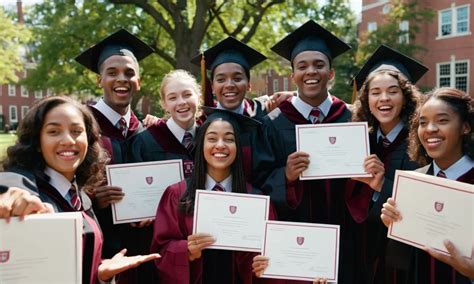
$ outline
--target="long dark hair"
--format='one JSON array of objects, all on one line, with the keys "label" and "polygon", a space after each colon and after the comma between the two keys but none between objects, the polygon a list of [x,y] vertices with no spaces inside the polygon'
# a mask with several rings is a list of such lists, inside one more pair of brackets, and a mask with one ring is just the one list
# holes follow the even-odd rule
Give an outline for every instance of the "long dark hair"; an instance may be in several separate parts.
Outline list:
[{"label": "long dark hair", "polygon": [[415,112],[419,98],[420,98],[421,94],[415,86],[402,74],[398,72],[389,70],[382,70],[380,71],[372,72],[366,79],[363,84],[360,91],[360,95],[354,103],[353,110],[352,121],[367,121],[371,133],[377,129],[379,125],[378,121],[370,111],[368,100],[370,85],[371,81],[377,76],[381,74],[387,74],[396,79],[405,99],[405,105],[403,106],[399,116],[404,123],[408,126],[410,120]]},{"label": "long dark hair", "polygon": [[419,119],[421,107],[423,107],[429,100],[436,99],[443,101],[445,103],[459,116],[462,123],[467,122],[471,128],[470,132],[463,135],[462,140],[462,153],[468,156],[472,159],[474,159],[474,120],[473,101],[471,97],[462,91],[452,88],[443,87],[435,89],[427,94],[423,99],[418,108],[416,114],[413,118],[410,124],[410,126],[408,153],[411,159],[417,162],[421,165],[425,165],[431,162],[432,160],[428,155],[421,142],[418,136]]},{"label": "long dark hair", "polygon": [[246,181],[243,167],[242,158],[241,143],[239,133],[237,133],[239,128],[233,120],[229,120],[221,117],[215,117],[206,121],[199,129],[196,136],[196,143],[194,167],[193,178],[187,181],[187,188],[180,201],[179,207],[181,211],[187,214],[192,214],[194,209],[194,202],[196,189],[205,189],[205,185],[207,172],[207,162],[205,159],[203,150],[206,131],[212,123],[216,121],[225,121],[230,123],[234,131],[235,142],[236,146],[236,156],[234,161],[231,166],[232,182],[232,192],[239,193],[246,193]]},{"label": "long dark hair", "polygon": [[16,143],[7,149],[7,158],[3,161],[3,165],[6,170],[18,168],[17,169],[26,170],[37,176],[42,176],[46,165],[43,155],[38,149],[40,149],[40,137],[46,115],[54,108],[63,104],[73,105],[83,116],[88,142],[88,147],[86,157],[76,171],[76,181],[79,186],[93,186],[102,183],[104,179],[104,172],[103,170],[108,159],[105,150],[100,146],[99,141],[100,137],[98,125],[90,111],[84,106],[75,101],[70,98],[61,96],[54,96],[45,98],[37,102],[26,115],[19,125],[17,132],[18,139]]}]

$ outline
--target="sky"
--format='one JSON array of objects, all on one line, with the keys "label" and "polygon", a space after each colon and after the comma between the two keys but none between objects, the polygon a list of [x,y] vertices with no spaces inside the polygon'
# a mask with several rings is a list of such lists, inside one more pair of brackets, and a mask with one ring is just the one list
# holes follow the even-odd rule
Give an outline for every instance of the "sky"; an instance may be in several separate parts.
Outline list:
[{"label": "sky", "polygon": [[[356,13],[357,14],[359,14],[361,10],[362,0],[350,0],[350,1],[352,8]],[[15,5],[17,1],[18,0],[0,0],[0,3],[3,5]],[[25,5],[29,5],[41,2],[44,0],[22,0],[23,4]],[[324,3],[327,0],[318,0],[318,2]]]}]

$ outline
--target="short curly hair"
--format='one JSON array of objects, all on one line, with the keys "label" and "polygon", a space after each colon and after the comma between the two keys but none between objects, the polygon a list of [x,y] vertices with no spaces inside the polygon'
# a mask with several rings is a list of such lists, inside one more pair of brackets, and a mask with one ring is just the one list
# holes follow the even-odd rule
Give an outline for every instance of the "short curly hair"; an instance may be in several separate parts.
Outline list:
[{"label": "short curly hair", "polygon": [[462,152],[474,160],[474,122],[473,101],[471,97],[463,91],[453,88],[444,87],[442,88],[436,88],[423,97],[419,105],[415,115],[411,121],[410,126],[409,140],[408,153],[411,159],[418,162],[421,165],[425,165],[431,162],[432,160],[428,155],[421,142],[418,136],[419,119],[421,108],[430,100],[437,99],[446,103],[454,112],[458,114],[462,122],[467,122],[472,130],[468,133],[463,135],[462,144]]},{"label": "short curly hair", "polygon": [[421,94],[416,86],[411,83],[404,75],[398,72],[390,70],[381,70],[370,73],[362,85],[358,98],[354,103],[353,110],[352,121],[367,121],[371,133],[380,126],[378,121],[370,111],[368,99],[369,94],[370,84],[375,77],[382,74],[387,74],[396,79],[405,99],[405,104],[402,109],[400,115],[401,120],[408,126],[410,119],[415,112]]},{"label": "short curly hair", "polygon": [[4,169],[21,169],[26,170],[36,175],[42,176],[46,165],[43,155],[39,152],[41,131],[46,117],[49,112],[56,107],[65,104],[73,105],[83,116],[88,142],[88,147],[86,157],[76,171],[76,181],[80,187],[85,186],[92,187],[100,184],[105,180],[104,169],[108,159],[106,152],[100,145],[100,134],[98,125],[91,112],[84,106],[70,98],[62,96],[55,96],[45,98],[37,102],[26,115],[20,123],[17,131],[18,141],[7,149],[7,156],[3,163]]}]

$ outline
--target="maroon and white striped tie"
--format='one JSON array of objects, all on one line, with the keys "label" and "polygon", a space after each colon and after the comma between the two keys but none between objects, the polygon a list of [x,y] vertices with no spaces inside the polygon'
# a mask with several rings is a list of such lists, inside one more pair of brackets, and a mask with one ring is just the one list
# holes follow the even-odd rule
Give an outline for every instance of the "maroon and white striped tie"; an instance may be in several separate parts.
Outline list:
[{"label": "maroon and white striped tie", "polygon": [[223,186],[219,183],[216,183],[213,188],[212,190],[215,191],[224,192],[225,190]]},{"label": "maroon and white striped tie", "polygon": [[318,124],[319,122],[319,117],[321,113],[320,109],[317,107],[316,107],[312,109],[310,113],[310,117],[313,124]]},{"label": "maroon and white striped tie", "polygon": [[122,118],[118,121],[118,128],[121,132],[124,138],[125,137],[127,136],[127,126],[126,121],[124,117],[120,117]]},{"label": "maroon and white striped tie", "polygon": [[191,150],[193,146],[193,138],[191,133],[187,131],[186,131],[183,138],[182,143],[182,144],[188,151],[192,151]]},{"label": "maroon and white striped tie", "polygon": [[81,199],[80,198],[78,194],[78,192],[75,185],[71,183],[71,187],[69,191],[70,197],[70,202],[72,206],[76,211],[80,211],[82,207]]},{"label": "maroon and white striped tie", "polygon": [[441,170],[437,173],[437,176],[443,178],[447,178],[446,174]]}]

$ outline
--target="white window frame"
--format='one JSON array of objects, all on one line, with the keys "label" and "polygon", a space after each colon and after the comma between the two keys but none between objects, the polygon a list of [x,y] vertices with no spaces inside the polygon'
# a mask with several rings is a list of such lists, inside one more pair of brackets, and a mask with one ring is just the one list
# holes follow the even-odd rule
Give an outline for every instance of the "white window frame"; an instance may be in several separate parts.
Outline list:
[{"label": "white window frame", "polygon": [[283,91],[288,91],[289,89],[289,85],[288,83],[289,81],[287,77],[284,77],[283,80]]},{"label": "white window frame", "polygon": [[[10,123],[14,122],[18,122],[18,115],[17,106],[15,105],[10,105],[9,108],[9,119]],[[12,114],[15,113],[15,117],[12,117]]]},{"label": "white window frame", "polygon": [[26,114],[29,110],[29,106],[21,106],[21,118],[24,119],[26,115]]},{"label": "white window frame", "polygon": [[278,92],[278,79],[273,79],[273,90],[274,94],[276,92]]},{"label": "white window frame", "polygon": [[[444,9],[438,11],[438,35],[436,39],[442,39],[455,37],[471,35],[470,26],[470,4],[466,4],[457,6],[453,3],[450,8]],[[466,7],[467,13],[467,31],[462,32],[458,32],[458,10]],[[442,35],[442,14],[445,12],[451,12],[451,33],[447,35]]]},{"label": "white window frame", "polygon": [[[451,61],[443,62],[436,63],[436,86],[440,88],[440,79],[443,78],[448,78],[448,76],[440,76],[440,69],[441,65],[449,65],[450,67],[450,73],[449,75],[450,83],[449,87],[456,88],[456,78],[462,77],[466,77],[467,82],[466,83],[466,88],[465,92],[469,94],[470,85],[469,87],[470,73],[470,59],[456,60],[454,56],[451,59]],[[467,63],[467,74],[456,74],[456,72],[455,67],[457,63]]]},{"label": "white window frame", "polygon": [[34,91],[34,96],[36,99],[40,99],[43,98],[43,91],[41,90],[36,90],[38,91]]},{"label": "white window frame", "polygon": [[377,22],[368,22],[367,25],[367,29],[368,33],[373,32],[375,32],[377,29]]},{"label": "white window frame", "polygon": [[403,21],[401,21],[399,25],[400,32],[404,32],[403,34],[399,36],[399,43],[404,44],[409,44],[409,38],[410,40],[409,33],[409,21],[405,20]]},{"label": "white window frame", "polygon": [[29,97],[29,93],[27,88],[25,88],[27,87],[22,85],[20,86],[21,92],[21,97]]},{"label": "white window frame", "polygon": [[12,97],[16,96],[16,85],[8,84],[8,96]]}]

